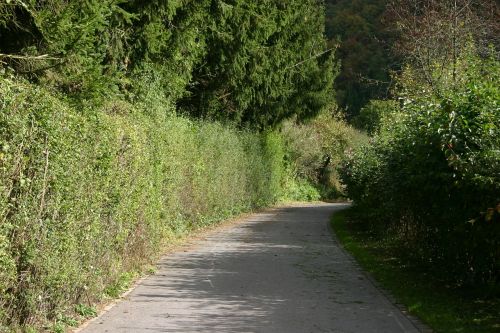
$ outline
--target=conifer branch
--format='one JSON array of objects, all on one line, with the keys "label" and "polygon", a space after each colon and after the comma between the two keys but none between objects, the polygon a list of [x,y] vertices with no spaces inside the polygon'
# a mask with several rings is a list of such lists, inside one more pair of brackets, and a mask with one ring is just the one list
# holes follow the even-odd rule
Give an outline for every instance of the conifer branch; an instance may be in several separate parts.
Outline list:
[{"label": "conifer branch", "polygon": [[337,46],[330,48],[309,58],[304,60],[297,63],[292,66],[287,67],[286,70],[288,70],[299,66],[311,60],[313,60],[337,48]]},{"label": "conifer branch", "polygon": [[0,58],[18,59],[21,60],[61,60],[61,58],[51,56],[47,54],[35,56],[16,55],[14,54],[4,54],[0,53]]}]

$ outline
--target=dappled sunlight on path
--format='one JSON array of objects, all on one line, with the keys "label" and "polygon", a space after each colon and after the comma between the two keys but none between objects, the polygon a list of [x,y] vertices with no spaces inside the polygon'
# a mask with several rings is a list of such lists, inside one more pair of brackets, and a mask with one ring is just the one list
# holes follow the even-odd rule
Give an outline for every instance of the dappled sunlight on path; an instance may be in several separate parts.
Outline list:
[{"label": "dappled sunlight on path", "polygon": [[417,332],[412,323],[375,288],[333,239],[328,226],[330,214],[343,206],[338,204],[320,204],[297,206],[277,209],[254,215],[219,233],[213,233],[186,250],[169,255],[161,260],[157,274],[146,279],[123,301],[88,326],[83,332],[215,332],[219,333],[268,332],[298,333],[309,332]]}]

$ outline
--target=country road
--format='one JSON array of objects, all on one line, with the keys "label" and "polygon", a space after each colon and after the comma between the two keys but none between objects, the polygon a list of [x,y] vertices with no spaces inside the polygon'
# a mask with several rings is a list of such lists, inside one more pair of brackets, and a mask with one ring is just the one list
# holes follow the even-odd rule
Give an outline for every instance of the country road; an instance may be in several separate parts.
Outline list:
[{"label": "country road", "polygon": [[343,332],[420,332],[412,322],[377,289],[339,245],[332,235],[328,225],[330,215],[346,205],[338,204],[316,204],[279,208],[252,215],[216,233],[211,233],[185,250],[168,255],[161,260],[156,274],[144,280],[122,301],[79,331],[84,333],[111,332],[179,332],[247,333],[262,332],[276,333]]}]

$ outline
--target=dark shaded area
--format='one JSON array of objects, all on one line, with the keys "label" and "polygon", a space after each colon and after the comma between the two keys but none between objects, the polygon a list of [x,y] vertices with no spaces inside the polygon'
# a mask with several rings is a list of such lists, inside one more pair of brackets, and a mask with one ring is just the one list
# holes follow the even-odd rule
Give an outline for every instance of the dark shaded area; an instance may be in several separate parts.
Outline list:
[{"label": "dark shaded area", "polygon": [[356,116],[361,108],[372,99],[385,99],[390,98],[391,79],[389,71],[398,69],[399,61],[394,56],[391,51],[396,36],[389,28],[393,22],[385,18],[388,0],[326,0],[326,33],[331,45],[340,43],[337,52],[337,57],[341,62],[341,70],[335,81],[336,96],[338,105],[344,109],[349,119]]},{"label": "dark shaded area", "polygon": [[[38,29],[31,15],[22,7],[17,6],[7,12],[0,12],[0,15],[4,16],[0,21],[0,53],[12,55],[22,55],[29,47],[33,48],[32,52],[35,52],[38,45],[44,39],[41,33]],[[17,68],[17,60],[9,57],[0,57],[0,60],[4,63],[14,68]]]},{"label": "dark shaded area", "polygon": [[415,259],[415,255],[400,245],[396,238],[389,233],[385,225],[379,224],[367,223],[366,213],[358,206],[335,215],[332,224],[342,243],[348,251],[352,253],[359,262],[363,268],[371,272],[375,278],[401,302],[412,310],[412,314],[417,315],[426,322],[437,332],[463,332],[474,333],[497,332],[500,319],[500,296],[498,287],[490,286],[458,286],[450,283],[444,278],[442,269],[437,265],[430,265]]}]

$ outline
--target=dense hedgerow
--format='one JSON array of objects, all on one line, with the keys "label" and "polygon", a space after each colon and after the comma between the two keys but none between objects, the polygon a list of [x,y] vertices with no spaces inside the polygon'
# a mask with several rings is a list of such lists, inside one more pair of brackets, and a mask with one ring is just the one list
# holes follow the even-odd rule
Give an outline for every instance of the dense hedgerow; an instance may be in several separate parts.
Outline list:
[{"label": "dense hedgerow", "polygon": [[3,76],[0,83],[0,247],[0,331],[7,326],[39,327],[68,313],[78,304],[91,304],[124,273],[136,270],[158,257],[165,242],[174,237],[242,211],[271,204],[280,197],[284,148],[280,136],[273,132],[259,134],[211,123],[190,120],[161,111],[141,109],[141,104],[133,105],[117,100],[111,100],[100,109],[77,109],[68,105],[64,100],[40,87]]},{"label": "dense hedgerow", "polygon": [[498,60],[468,57],[460,73],[460,81],[434,95],[424,90],[419,94],[412,93],[406,96],[401,111],[385,117],[379,134],[375,136],[371,144],[356,150],[344,163],[341,173],[349,195],[374,225],[378,224],[399,241],[409,257],[427,265],[437,264],[446,277],[459,283],[498,283],[500,278],[500,68]]}]

